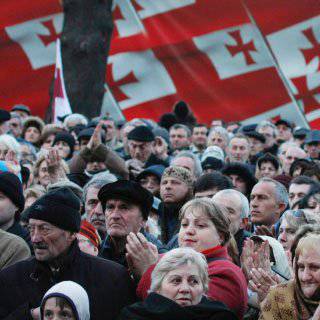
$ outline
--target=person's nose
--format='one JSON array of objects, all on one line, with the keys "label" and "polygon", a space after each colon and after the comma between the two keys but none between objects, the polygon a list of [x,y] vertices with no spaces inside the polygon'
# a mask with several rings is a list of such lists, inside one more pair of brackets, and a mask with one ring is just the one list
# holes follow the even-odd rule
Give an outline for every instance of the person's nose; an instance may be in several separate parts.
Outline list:
[{"label": "person's nose", "polygon": [[186,294],[190,293],[190,286],[187,280],[183,280],[180,285],[179,288],[179,292],[182,293]]},{"label": "person's nose", "polygon": [[285,231],[281,233],[280,232],[279,239],[281,241],[286,242],[287,240],[287,236]]},{"label": "person's nose", "polygon": [[304,269],[301,276],[301,280],[305,282],[306,281],[310,280],[311,278],[310,270],[308,268],[304,268]]},{"label": "person's nose", "polygon": [[97,215],[95,216],[100,216],[104,215],[100,201],[94,208],[93,210],[93,214]]},{"label": "person's nose", "polygon": [[37,228],[36,228],[32,231],[31,236],[31,242],[34,243],[38,243],[42,241],[43,239],[42,235],[41,234]]},{"label": "person's nose", "polygon": [[191,224],[186,227],[186,232],[185,230],[186,234],[193,235],[194,235],[195,231],[194,225],[193,227]]}]

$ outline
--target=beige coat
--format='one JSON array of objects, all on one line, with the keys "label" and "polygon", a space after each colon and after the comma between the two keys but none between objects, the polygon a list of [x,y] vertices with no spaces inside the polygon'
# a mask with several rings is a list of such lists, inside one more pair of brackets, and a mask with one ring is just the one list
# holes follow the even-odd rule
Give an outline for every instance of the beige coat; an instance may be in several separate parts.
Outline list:
[{"label": "beige coat", "polygon": [[17,236],[10,233],[4,231],[0,229],[0,270],[19,261],[24,260],[30,257],[30,250],[26,242],[21,238]]}]

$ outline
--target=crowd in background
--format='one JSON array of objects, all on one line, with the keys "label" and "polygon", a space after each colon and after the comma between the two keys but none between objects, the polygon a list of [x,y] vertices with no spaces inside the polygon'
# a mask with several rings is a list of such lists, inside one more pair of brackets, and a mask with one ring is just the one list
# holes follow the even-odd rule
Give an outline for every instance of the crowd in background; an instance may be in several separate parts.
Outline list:
[{"label": "crowd in background", "polygon": [[226,122],[222,119],[212,119],[210,124],[200,124],[185,101],[178,101],[170,113],[163,114],[158,121],[137,118],[129,121],[116,121],[108,115],[90,119],[80,114],[70,114],[59,119],[59,123],[46,124],[25,105],[15,105],[10,112],[0,109],[0,318],[5,320],[48,319],[137,319],[200,319],[288,319],[320,320],[320,131],[297,127],[287,119],[244,125],[239,122]]}]

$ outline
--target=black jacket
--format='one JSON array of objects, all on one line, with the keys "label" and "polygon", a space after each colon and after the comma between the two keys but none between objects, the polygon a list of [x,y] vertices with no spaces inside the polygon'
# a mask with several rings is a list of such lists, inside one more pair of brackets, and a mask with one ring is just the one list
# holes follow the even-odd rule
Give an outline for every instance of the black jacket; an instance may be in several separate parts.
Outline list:
[{"label": "black jacket", "polygon": [[235,320],[237,319],[236,315],[227,308],[223,303],[216,301],[211,301],[204,297],[198,305],[182,307],[173,301],[155,293],[150,293],[145,301],[134,304],[123,309],[118,320]]},{"label": "black jacket", "polygon": [[81,252],[78,247],[76,240],[72,245],[69,252],[58,264],[60,267],[58,272],[52,272],[47,263],[37,261],[34,257],[16,264],[1,271],[0,274],[0,319],[5,320],[31,320],[30,309],[40,306],[42,298],[46,291],[55,284],[62,281],[69,280],[74,281],[83,286],[89,295],[91,320],[111,320],[116,319],[123,307],[134,302],[135,298],[131,280],[125,268],[116,263],[91,256]]}]

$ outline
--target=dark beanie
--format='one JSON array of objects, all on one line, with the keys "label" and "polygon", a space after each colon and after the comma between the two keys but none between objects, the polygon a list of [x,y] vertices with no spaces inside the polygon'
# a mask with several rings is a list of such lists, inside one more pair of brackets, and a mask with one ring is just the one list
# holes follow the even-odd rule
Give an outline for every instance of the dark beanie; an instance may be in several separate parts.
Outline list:
[{"label": "dark beanie", "polygon": [[28,209],[28,213],[27,220],[31,219],[42,220],[50,223],[61,229],[68,231],[74,232],[78,232],[80,229],[81,218],[80,215],[80,202],[78,198],[69,188],[63,187],[64,188],[59,188],[49,192],[34,202]]},{"label": "dark beanie", "polygon": [[153,204],[153,195],[149,191],[144,188],[138,183],[134,181],[123,180],[119,180],[112,183],[108,183],[101,188],[98,194],[98,198],[104,210],[106,206],[106,201],[110,199],[121,199],[137,205],[140,207],[142,215],[144,220],[148,220],[148,216]]},{"label": "dark beanie", "polygon": [[152,131],[149,127],[145,126],[138,126],[129,132],[128,136],[128,140],[133,140],[143,142],[150,142],[154,141],[155,137]]},{"label": "dark beanie", "polygon": [[53,142],[53,146],[59,141],[63,141],[67,143],[68,144],[70,148],[70,152],[67,158],[67,159],[71,158],[71,157],[73,153],[76,142],[74,136],[68,132],[67,131],[63,131],[58,133],[57,133]]},{"label": "dark beanie", "polygon": [[13,204],[17,206],[20,212],[22,212],[24,208],[25,201],[24,198],[22,185],[18,177],[14,174],[10,172],[1,172],[0,175],[0,191],[7,197],[11,200]]}]

